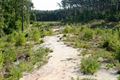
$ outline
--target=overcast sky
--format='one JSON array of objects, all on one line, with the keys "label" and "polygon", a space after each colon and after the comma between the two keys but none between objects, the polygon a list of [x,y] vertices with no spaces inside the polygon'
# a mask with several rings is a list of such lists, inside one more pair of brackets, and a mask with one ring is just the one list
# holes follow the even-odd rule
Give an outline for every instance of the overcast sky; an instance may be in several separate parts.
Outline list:
[{"label": "overcast sky", "polygon": [[52,10],[59,9],[58,2],[59,4],[61,0],[32,0],[32,1],[34,5],[35,9],[40,10]]}]

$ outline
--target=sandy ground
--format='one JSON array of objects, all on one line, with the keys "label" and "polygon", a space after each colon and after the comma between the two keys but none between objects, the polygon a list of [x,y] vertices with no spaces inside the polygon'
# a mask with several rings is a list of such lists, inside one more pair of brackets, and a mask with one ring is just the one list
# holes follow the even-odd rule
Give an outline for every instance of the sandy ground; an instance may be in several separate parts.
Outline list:
[{"label": "sandy ground", "polygon": [[19,80],[71,80],[72,77],[77,78],[79,76],[81,78],[86,78],[84,77],[91,78],[96,78],[98,80],[117,80],[116,76],[113,71],[109,72],[111,71],[107,71],[104,69],[102,69],[95,74],[94,76],[88,75],[84,75],[80,72],[79,68],[81,56],[79,56],[77,55],[81,53],[79,52],[78,51],[78,50],[71,47],[67,46],[62,42],[59,42],[59,36],[57,35],[53,36],[50,36],[45,38],[44,41],[45,39],[45,44],[43,44],[47,47],[52,49],[54,51],[48,56],[52,56],[51,57],[48,62],[48,63],[43,66],[39,69],[25,75]]}]

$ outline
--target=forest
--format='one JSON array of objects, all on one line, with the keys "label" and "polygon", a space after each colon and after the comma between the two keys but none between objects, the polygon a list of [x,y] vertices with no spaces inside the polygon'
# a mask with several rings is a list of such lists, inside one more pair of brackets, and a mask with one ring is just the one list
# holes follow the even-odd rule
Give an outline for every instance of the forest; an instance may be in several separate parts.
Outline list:
[{"label": "forest", "polygon": [[0,80],[120,80],[120,0],[62,0],[58,4],[61,9],[53,10],[34,10],[34,3],[30,0],[0,0]]},{"label": "forest", "polygon": [[[51,16],[55,18],[47,18],[49,19],[47,20],[52,19],[50,20],[54,19],[56,22],[56,20],[60,20],[60,21],[62,20],[68,22],[85,22],[90,20],[99,19],[97,20],[103,19],[107,21],[112,21],[114,22],[119,21],[120,17],[119,18],[120,13],[119,15],[120,7],[120,1],[118,0],[62,0],[60,4],[59,5],[63,8],[58,10],[52,11],[38,11],[40,10],[35,11],[35,16],[36,14],[37,18],[40,18],[37,20],[42,19],[39,21],[46,19],[46,17],[47,16],[47,17],[51,15],[53,15]],[[42,17],[42,14],[45,14],[43,15]],[[46,15],[45,17],[44,15]]]}]

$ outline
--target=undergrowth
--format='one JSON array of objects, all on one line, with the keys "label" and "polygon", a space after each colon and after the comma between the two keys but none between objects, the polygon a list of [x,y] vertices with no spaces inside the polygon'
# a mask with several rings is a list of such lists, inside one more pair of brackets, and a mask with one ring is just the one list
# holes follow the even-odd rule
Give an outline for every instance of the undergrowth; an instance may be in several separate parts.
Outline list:
[{"label": "undergrowth", "polygon": [[48,58],[47,56],[50,51],[49,49],[40,47],[39,49],[35,50],[33,50],[35,45],[38,44],[40,44],[39,45],[43,43],[43,37],[46,36],[52,35],[52,27],[48,24],[44,23],[44,24],[39,23],[35,23],[31,25],[33,26],[27,28],[24,32],[19,32],[21,31],[15,32],[15,31],[12,33],[4,36],[0,38],[0,80],[18,80],[22,77],[22,73],[31,71],[35,68],[37,68],[41,66],[46,63]]},{"label": "undergrowth", "polygon": [[[68,25],[64,28],[63,32],[64,36],[63,37],[63,41],[67,44],[76,48],[82,48],[83,50],[82,49],[82,54],[80,54],[84,57],[89,56],[87,57],[92,56],[92,58],[87,58],[83,59],[81,65],[82,65],[81,68],[83,73],[88,74],[90,73],[93,74],[99,70],[99,68],[97,68],[101,65],[98,65],[98,62],[107,64],[106,67],[107,69],[114,68],[118,68],[117,66],[120,62],[120,49],[119,51],[120,47],[120,29],[116,28],[118,29],[107,28],[107,29],[103,27],[103,28],[97,26],[97,23],[93,23],[95,24],[93,28],[93,24],[89,23],[88,24],[74,25]],[[120,69],[118,69],[118,73],[120,70]],[[97,59],[99,60],[96,60]]]}]

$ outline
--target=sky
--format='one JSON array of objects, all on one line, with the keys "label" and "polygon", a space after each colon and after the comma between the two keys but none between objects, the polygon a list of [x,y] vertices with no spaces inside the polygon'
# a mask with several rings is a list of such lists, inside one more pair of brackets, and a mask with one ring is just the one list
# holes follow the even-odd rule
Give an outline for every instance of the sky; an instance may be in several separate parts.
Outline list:
[{"label": "sky", "polygon": [[32,1],[34,5],[34,9],[39,10],[52,10],[59,9],[58,2],[59,4],[61,0],[32,0]]}]

